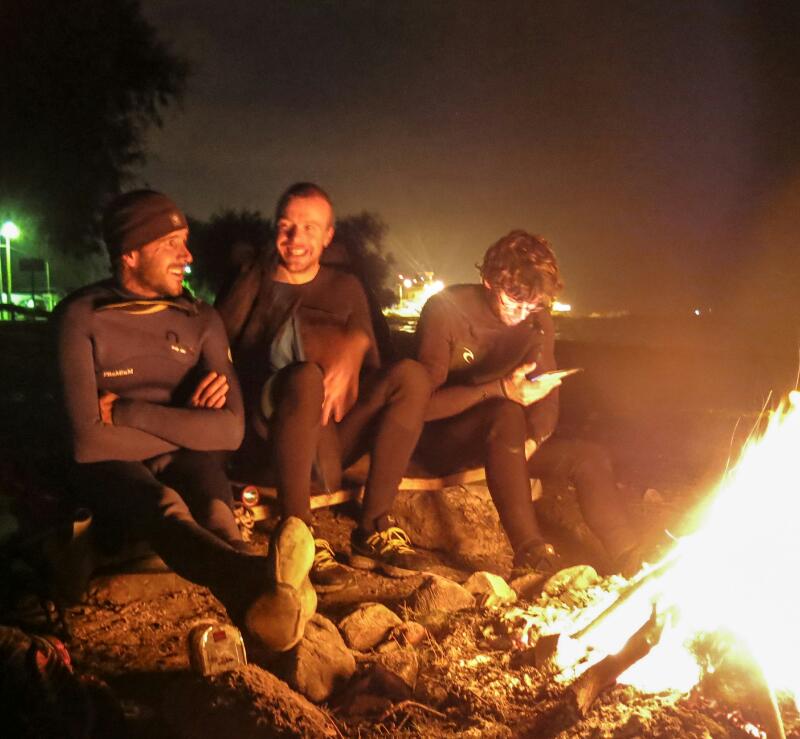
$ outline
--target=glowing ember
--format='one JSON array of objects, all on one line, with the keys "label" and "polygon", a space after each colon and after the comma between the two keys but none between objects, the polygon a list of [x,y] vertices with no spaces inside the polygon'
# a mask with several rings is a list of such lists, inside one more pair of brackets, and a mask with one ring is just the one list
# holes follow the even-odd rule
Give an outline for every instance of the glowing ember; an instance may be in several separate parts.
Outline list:
[{"label": "glowing ember", "polygon": [[800,542],[797,531],[800,514],[800,476],[797,469],[800,454],[800,393],[791,393],[790,404],[774,413],[762,438],[748,443],[736,467],[726,475],[713,497],[697,533],[679,540],[674,554],[676,561],[635,593],[613,616],[582,634],[570,629],[581,649],[559,644],[558,665],[573,677],[607,655],[616,653],[639,626],[649,620],[654,604],[659,613],[674,612],[677,617],[669,620],[657,646],[618,679],[647,691],[690,690],[700,678],[701,669],[688,647],[698,635],[714,633],[729,634],[752,655],[770,686],[797,696],[800,685],[796,659],[800,651],[800,631],[792,593],[800,567]]}]

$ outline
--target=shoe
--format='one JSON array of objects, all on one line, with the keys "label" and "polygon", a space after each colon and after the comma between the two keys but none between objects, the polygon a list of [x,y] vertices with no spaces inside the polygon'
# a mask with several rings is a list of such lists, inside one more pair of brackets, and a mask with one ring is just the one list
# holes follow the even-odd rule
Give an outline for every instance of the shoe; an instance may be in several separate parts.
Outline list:
[{"label": "shoe", "polygon": [[612,566],[612,572],[617,573],[628,579],[632,578],[635,575],[642,569],[645,563],[645,552],[643,546],[634,546],[621,554],[614,559]]},{"label": "shoe", "polygon": [[515,556],[510,579],[515,579],[533,573],[550,576],[562,568],[562,558],[556,551],[552,544],[542,541],[538,541],[520,550]]},{"label": "shoe", "polygon": [[365,534],[357,528],[353,531],[351,538],[352,552],[350,562],[353,567],[360,569],[379,569],[391,577],[406,577],[428,569],[435,563],[432,558],[415,550],[411,545],[410,539],[403,529],[393,525],[381,531]]},{"label": "shoe", "polygon": [[316,589],[322,592],[336,592],[354,583],[354,577],[352,570],[337,561],[333,549],[327,540],[320,538],[314,538],[315,551],[313,563],[310,572],[310,579]]},{"label": "shoe", "polygon": [[257,597],[245,611],[243,622],[246,634],[267,650],[277,652],[288,651],[302,639],[306,623],[316,611],[317,597],[308,575],[314,559],[314,541],[311,533],[303,521],[295,517],[289,517],[280,524],[271,538],[267,559],[268,585],[266,592]]}]

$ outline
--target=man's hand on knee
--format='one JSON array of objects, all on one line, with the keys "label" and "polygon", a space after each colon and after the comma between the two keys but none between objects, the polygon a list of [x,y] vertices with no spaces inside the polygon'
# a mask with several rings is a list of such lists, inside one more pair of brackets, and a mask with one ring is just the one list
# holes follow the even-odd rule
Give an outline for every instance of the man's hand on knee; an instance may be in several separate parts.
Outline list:
[{"label": "man's hand on knee", "polygon": [[359,329],[350,329],[340,334],[338,343],[332,345],[324,357],[320,357],[319,362],[324,374],[323,382],[324,394],[322,409],[322,424],[326,426],[331,417],[339,423],[357,400],[359,387],[359,376],[364,357],[369,345],[369,339],[365,333]]},{"label": "man's hand on knee", "polygon": [[332,417],[335,422],[339,423],[356,401],[358,395],[359,381],[360,361],[353,361],[353,357],[345,352],[341,356],[339,361],[333,363],[325,370],[323,381],[324,395],[322,407],[322,424],[326,425]]},{"label": "man's hand on knee", "polygon": [[197,408],[202,408],[221,409],[225,405],[228,392],[230,388],[227,378],[224,374],[219,374],[215,371],[211,371],[201,379],[190,399],[190,406]]}]

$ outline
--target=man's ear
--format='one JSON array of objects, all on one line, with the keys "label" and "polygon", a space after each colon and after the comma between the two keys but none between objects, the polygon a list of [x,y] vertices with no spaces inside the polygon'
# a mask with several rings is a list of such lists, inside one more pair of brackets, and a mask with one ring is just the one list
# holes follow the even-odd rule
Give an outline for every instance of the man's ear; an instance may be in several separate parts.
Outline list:
[{"label": "man's ear", "polygon": [[329,226],[326,232],[323,242],[323,248],[327,248],[331,242],[333,238],[335,230],[333,226]]},{"label": "man's ear", "polygon": [[138,264],[139,258],[139,249],[134,249],[129,251],[125,252],[120,255],[120,264],[128,268],[136,268]]}]

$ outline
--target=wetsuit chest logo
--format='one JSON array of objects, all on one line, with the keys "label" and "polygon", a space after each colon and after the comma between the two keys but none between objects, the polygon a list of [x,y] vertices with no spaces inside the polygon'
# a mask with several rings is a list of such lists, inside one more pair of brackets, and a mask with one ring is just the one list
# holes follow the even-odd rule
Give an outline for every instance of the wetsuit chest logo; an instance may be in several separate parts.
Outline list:
[{"label": "wetsuit chest logo", "polygon": [[115,378],[127,376],[130,376],[134,374],[134,368],[121,368],[123,369],[106,370],[102,371],[102,376],[105,378]]},{"label": "wetsuit chest logo", "polygon": [[467,364],[471,364],[474,360],[474,354],[470,348],[466,347],[462,353],[462,357],[463,361]]}]

